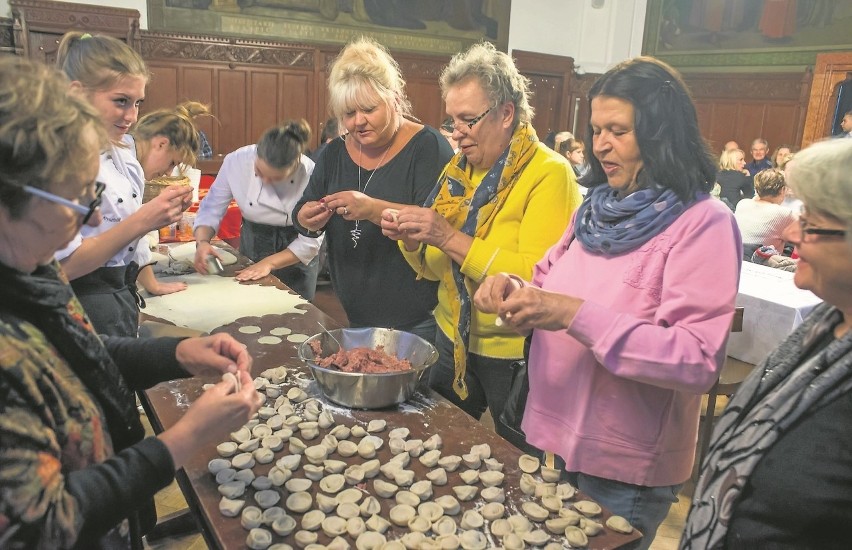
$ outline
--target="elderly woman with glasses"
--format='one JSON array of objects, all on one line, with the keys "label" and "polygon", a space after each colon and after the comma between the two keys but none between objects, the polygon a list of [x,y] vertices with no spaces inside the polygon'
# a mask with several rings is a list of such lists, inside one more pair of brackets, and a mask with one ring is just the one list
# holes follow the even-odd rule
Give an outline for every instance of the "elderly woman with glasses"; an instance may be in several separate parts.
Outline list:
[{"label": "elderly woman with glasses", "polygon": [[852,319],[852,188],[847,167],[852,166],[852,140],[829,140],[812,145],[798,154],[788,168],[788,184],[804,204],[803,215],[786,229],[785,239],[794,244],[800,261],[793,280],[798,288],[809,290],[824,300],[785,341],[763,361],[742,384],[715,425],[713,437],[695,492],[680,548],[693,549],[722,548],[849,548],[847,533],[852,512]]},{"label": "elderly woman with glasses", "polygon": [[499,421],[512,380],[511,362],[523,357],[524,338],[497,322],[496,315],[478,312],[471,307],[471,297],[484,277],[505,271],[529,279],[534,264],[559,237],[581,198],[571,167],[563,157],[540,143],[531,124],[533,110],[529,103],[528,80],[519,73],[511,58],[485,42],[455,56],[444,70],[440,81],[447,112],[453,119],[453,136],[460,149],[447,165],[423,207],[412,206],[383,212],[382,232],[398,241],[406,259],[419,277],[439,281],[436,344],[441,356],[430,372],[429,385],[477,420],[489,408],[500,434],[508,436]]},{"label": "elderly woman with glasses", "polygon": [[[499,314],[506,324],[522,334],[532,334],[529,358],[529,392],[522,426],[531,444],[562,459],[565,477],[593,499],[625,518],[643,533],[641,548],[648,548],[683,483],[692,474],[702,394],[717,380],[733,315],[740,267],[739,234],[731,211],[708,194],[714,183],[715,163],[699,131],[696,111],[685,84],[675,70],[654,58],[642,57],[620,63],[597,80],[589,92],[591,151],[588,193],[563,237],[536,266],[531,280],[500,274],[485,281],[475,296],[478,309]],[[714,262],[706,262],[707,250],[714,250]]]},{"label": "elderly woman with glasses", "polygon": [[[103,187],[94,183],[99,167],[99,149],[107,143],[107,134],[97,111],[81,97],[67,93],[69,81],[53,69],[12,55],[0,58],[0,396],[0,545],[4,548],[73,548],[86,549],[142,547],[141,536],[156,520],[153,495],[173,481],[175,473],[204,446],[221,441],[252,417],[262,402],[249,374],[252,359],[240,343],[225,333],[199,339],[98,337],[54,255],[87,224],[95,228],[101,221],[98,196]],[[132,394],[161,382],[209,372],[217,377],[227,372],[239,378],[242,390],[231,375],[198,398],[175,425],[155,437],[146,438]]]}]

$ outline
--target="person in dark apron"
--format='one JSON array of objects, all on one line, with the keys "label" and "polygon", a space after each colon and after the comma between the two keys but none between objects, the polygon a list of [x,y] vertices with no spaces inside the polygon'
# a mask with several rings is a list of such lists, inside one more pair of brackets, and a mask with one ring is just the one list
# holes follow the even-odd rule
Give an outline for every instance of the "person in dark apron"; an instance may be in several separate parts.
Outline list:
[{"label": "person in dark apron", "polygon": [[256,280],[271,274],[307,300],[312,300],[315,293],[319,262],[318,254],[323,238],[300,235],[293,226],[291,212],[307,185],[314,168],[314,162],[304,154],[310,138],[310,128],[305,120],[288,122],[284,125],[267,130],[256,145],[245,146],[227,155],[206,197],[201,201],[194,227],[196,242],[195,269],[202,274],[208,273],[207,264],[209,255],[219,256],[210,241],[216,233],[232,199],[236,201],[243,218],[240,240],[240,252],[255,263],[237,273],[237,280]]},{"label": "person in dark apron", "polygon": [[137,336],[139,307],[142,303],[135,286],[138,266],[150,264],[151,256],[144,234],[179,220],[183,211],[191,204],[191,189],[187,186],[172,186],[163,191],[160,196],[143,205],[144,173],[133,152],[122,140],[130,127],[137,121],[139,105],[144,98],[149,72],[142,57],[126,44],[114,38],[70,31],[63,38],[57,52],[57,66],[71,79],[71,88],[82,93],[99,113],[112,143],[100,156],[100,170],[96,180],[106,187],[100,197],[103,222],[96,227],[85,225],[73,240],[56,254],[96,331],[102,334],[125,336]]}]

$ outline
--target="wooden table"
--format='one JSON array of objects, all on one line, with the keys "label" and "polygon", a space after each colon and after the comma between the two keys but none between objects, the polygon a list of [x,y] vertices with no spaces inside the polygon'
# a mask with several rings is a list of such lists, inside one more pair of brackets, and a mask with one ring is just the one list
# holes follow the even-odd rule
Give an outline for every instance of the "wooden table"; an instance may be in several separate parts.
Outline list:
[{"label": "wooden table", "polygon": [[[331,411],[337,424],[366,426],[370,420],[381,418],[387,420],[387,429],[378,435],[386,441],[376,456],[384,463],[392,457],[387,444],[387,432],[393,428],[408,427],[411,433],[409,439],[425,439],[434,434],[439,434],[443,440],[442,455],[469,453],[472,445],[488,443],[495,458],[504,463],[506,503],[507,515],[519,512],[522,501],[531,499],[519,490],[520,471],[517,464],[520,452],[493,432],[426,388],[419,389],[412,400],[397,407],[374,411],[348,409],[326,401],[320,393],[308,370],[297,358],[298,344],[285,340],[277,345],[265,345],[257,343],[257,336],[268,334],[274,327],[287,327],[294,333],[310,335],[317,333],[317,320],[331,328],[338,326],[332,319],[310,304],[304,304],[304,314],[294,313],[239,319],[212,331],[228,333],[247,345],[254,358],[252,373],[257,376],[266,369],[282,366],[292,370],[285,385],[297,385],[322,402],[326,410]],[[208,472],[208,462],[218,456],[214,445],[200,449],[178,474],[177,479],[189,505],[198,521],[207,544],[212,548],[245,548],[248,531],[242,528],[239,517],[229,519],[219,512],[220,495],[213,475]],[[192,402],[202,393],[202,384],[217,380],[194,378],[163,383],[145,392],[143,402],[155,431],[168,428],[178,421]],[[637,532],[626,536],[607,529],[602,534],[590,538],[589,548],[614,548],[640,538]],[[456,472],[448,474],[449,482],[445,487],[435,487],[435,495],[452,494],[451,486],[464,484],[457,475],[465,468],[463,464]],[[253,467],[256,475],[266,474],[280,457],[289,454],[286,443],[272,463]],[[416,479],[423,479],[427,470],[415,457],[407,468],[415,471]],[[271,276],[259,282],[265,286],[274,286],[285,293],[287,288]],[[380,499],[382,506],[382,516],[387,517],[389,508],[396,504],[394,499]],[[389,540],[400,537],[405,530],[393,526],[386,534]],[[256,505],[252,496],[255,491],[250,486],[241,498],[246,500],[246,505]],[[292,534],[286,538],[273,534],[273,543],[286,542],[296,547]],[[462,502],[462,511],[476,507],[483,502],[479,497],[469,502]],[[244,326],[259,326],[262,332],[255,334],[245,334],[238,329]],[[329,457],[350,463],[363,462],[358,456],[345,459],[335,453]],[[304,443],[317,445],[328,430],[320,430],[319,438]],[[330,539],[319,531],[319,543],[327,543]],[[278,505],[283,507],[287,491],[281,486],[282,500]],[[301,465],[293,477],[305,477]],[[610,514],[605,511],[597,520],[603,523]],[[488,534],[489,542],[499,546],[500,541]],[[372,493],[372,479],[363,488]],[[302,514],[291,514],[299,523]],[[314,482],[312,492],[316,494],[318,482]],[[354,540],[347,537],[347,541],[354,547]],[[461,513],[454,518],[460,520]]]}]

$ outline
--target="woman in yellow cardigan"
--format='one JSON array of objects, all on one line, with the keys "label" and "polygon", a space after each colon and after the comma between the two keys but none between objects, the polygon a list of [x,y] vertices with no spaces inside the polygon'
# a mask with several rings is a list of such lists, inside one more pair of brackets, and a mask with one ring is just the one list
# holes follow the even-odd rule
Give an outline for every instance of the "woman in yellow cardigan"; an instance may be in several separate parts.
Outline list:
[{"label": "woman in yellow cardigan", "polygon": [[495,421],[500,418],[511,381],[511,362],[523,357],[524,338],[498,324],[494,315],[480,313],[471,307],[471,297],[484,277],[501,271],[529,278],[535,264],[559,238],[581,198],[571,167],[565,159],[539,142],[530,123],[533,111],[528,101],[528,80],[519,73],[509,55],[498,51],[485,42],[455,56],[440,77],[447,114],[453,118],[453,137],[460,147],[442,174],[437,185],[423,207],[412,206],[383,212],[382,228],[385,235],[398,241],[408,263],[424,278],[440,281],[435,315],[438,327],[436,345],[441,356],[430,372],[429,385],[478,420],[488,407]]}]

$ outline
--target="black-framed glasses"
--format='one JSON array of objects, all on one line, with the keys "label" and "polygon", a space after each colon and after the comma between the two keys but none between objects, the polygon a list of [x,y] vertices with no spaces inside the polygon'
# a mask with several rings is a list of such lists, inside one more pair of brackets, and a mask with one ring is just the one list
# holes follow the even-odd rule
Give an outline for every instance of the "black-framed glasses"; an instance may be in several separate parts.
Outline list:
[{"label": "black-framed glasses", "polygon": [[830,236],[846,237],[847,231],[842,229],[833,229],[814,227],[803,217],[799,217],[797,224],[800,232],[801,240],[803,240],[807,235]]},{"label": "black-framed glasses", "polygon": [[448,132],[452,132],[456,130],[463,132],[469,131],[478,123],[488,115],[493,109],[493,107],[489,107],[486,111],[479,115],[468,121],[448,123],[441,126],[441,128]]},{"label": "black-framed glasses", "polygon": [[22,186],[23,191],[53,203],[62,205],[72,209],[83,216],[82,224],[86,224],[101,205],[106,184],[99,182],[95,182],[94,198],[87,204],[81,204],[35,187],[27,185]]}]

